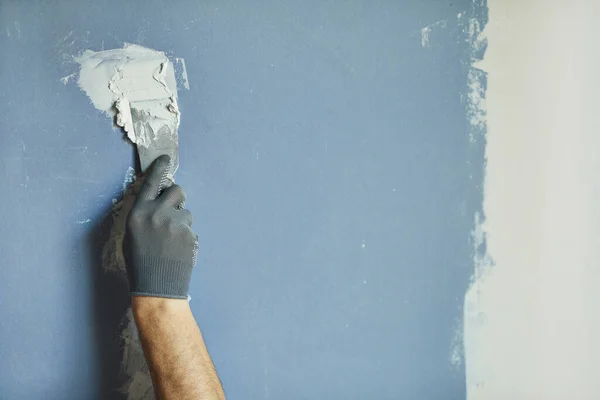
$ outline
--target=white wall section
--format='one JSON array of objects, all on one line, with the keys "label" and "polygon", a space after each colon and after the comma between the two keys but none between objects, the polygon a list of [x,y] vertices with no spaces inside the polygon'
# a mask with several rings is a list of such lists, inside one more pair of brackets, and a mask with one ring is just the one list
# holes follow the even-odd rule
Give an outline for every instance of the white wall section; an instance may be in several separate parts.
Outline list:
[{"label": "white wall section", "polygon": [[598,119],[600,102],[596,100],[600,66],[598,25],[600,4],[592,1],[532,0],[523,1],[489,0],[489,22],[484,32],[489,44],[484,61],[475,66],[487,72],[488,85],[486,95],[487,121],[486,173],[484,191],[483,217],[478,216],[474,236],[476,246],[485,239],[485,254],[475,256],[476,271],[473,283],[465,298],[464,336],[468,399],[528,399],[594,399],[600,396],[600,224],[600,132]]}]

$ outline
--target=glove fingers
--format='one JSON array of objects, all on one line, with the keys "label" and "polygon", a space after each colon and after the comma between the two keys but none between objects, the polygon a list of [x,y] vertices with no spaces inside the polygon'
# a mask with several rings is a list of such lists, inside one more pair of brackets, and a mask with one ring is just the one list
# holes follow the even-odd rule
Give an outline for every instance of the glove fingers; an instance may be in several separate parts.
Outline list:
[{"label": "glove fingers", "polygon": [[153,200],[157,198],[165,182],[170,165],[170,157],[167,155],[162,155],[155,160],[148,169],[145,174],[146,175],[145,180],[141,187],[138,195],[138,199],[145,200]]},{"label": "glove fingers", "polygon": [[168,188],[163,191],[158,200],[174,208],[181,208],[186,199],[185,193],[182,188],[178,185],[174,184]]}]

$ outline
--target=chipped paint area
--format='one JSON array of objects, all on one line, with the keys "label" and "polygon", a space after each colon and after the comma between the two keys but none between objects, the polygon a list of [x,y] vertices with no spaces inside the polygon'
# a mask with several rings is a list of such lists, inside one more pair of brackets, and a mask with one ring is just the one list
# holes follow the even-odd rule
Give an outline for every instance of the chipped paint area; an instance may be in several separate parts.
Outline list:
[{"label": "chipped paint area", "polygon": [[476,142],[478,137],[486,133],[486,114],[485,87],[486,73],[480,69],[470,66],[467,78],[467,86],[466,103],[467,119],[470,126],[469,133],[469,141],[472,145]]}]

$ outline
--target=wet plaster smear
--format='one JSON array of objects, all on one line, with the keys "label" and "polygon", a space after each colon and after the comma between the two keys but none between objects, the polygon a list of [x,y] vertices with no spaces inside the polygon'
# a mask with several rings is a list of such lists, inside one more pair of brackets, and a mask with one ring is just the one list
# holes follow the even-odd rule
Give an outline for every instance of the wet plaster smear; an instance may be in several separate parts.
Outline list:
[{"label": "wet plaster smear", "polygon": [[[177,101],[177,87],[173,65],[163,52],[131,44],[125,44],[123,48],[96,52],[87,50],[74,59],[80,66],[77,83],[82,90],[86,93],[94,107],[108,115],[107,125],[114,121],[126,134],[130,141],[140,146],[146,146],[157,136],[166,132],[176,135],[180,117]],[[121,335],[123,344],[122,372],[126,380],[123,390],[130,400],[150,399],[154,398],[150,374],[143,353],[130,309],[123,318]],[[135,179],[135,171],[131,168],[125,172],[122,198],[113,200],[111,233],[103,249],[102,262],[105,271],[115,273],[122,279],[126,279],[125,266],[122,249],[126,218],[133,204],[140,181]],[[131,118],[130,106],[134,106],[145,113],[145,125],[137,125]],[[175,59],[183,68],[182,74],[184,87],[189,87],[183,59]],[[68,83],[72,75],[63,78],[63,83]]]},{"label": "wet plaster smear", "polygon": [[468,400],[506,400],[599,399],[600,395],[600,141],[599,103],[596,92],[600,85],[600,55],[599,38],[600,3],[586,0],[530,0],[522,1],[488,0],[489,20],[484,32],[489,44],[484,60],[474,67],[487,72],[487,90],[485,97],[487,135],[483,214],[477,216],[473,238],[476,245],[480,245],[473,282],[465,298],[464,341]]},{"label": "wet plaster smear", "polygon": [[[116,124],[123,128],[131,142],[147,147],[163,126],[168,125],[171,132],[177,132],[180,116],[177,101],[177,89],[173,65],[163,52],[131,44],[125,44],[123,48],[96,52],[88,50],[75,59],[80,65],[78,84],[86,93],[95,107],[116,118]],[[133,124],[130,109],[131,104],[137,104],[137,108],[143,108],[147,115],[146,124]],[[187,86],[187,73],[185,77]]]}]

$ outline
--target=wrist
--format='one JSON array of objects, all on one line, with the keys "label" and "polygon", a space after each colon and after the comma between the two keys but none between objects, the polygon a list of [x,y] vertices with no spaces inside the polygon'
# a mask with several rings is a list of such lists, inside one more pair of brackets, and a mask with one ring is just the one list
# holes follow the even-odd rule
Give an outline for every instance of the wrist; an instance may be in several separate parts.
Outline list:
[{"label": "wrist", "polygon": [[139,324],[144,321],[149,320],[154,320],[162,317],[190,311],[188,299],[179,299],[144,296],[131,296],[131,302],[132,310],[137,323]]},{"label": "wrist", "polygon": [[193,265],[190,263],[185,263],[160,255],[135,254],[130,256],[131,260],[128,264],[128,278],[131,296],[163,297],[181,299],[187,299]]}]

